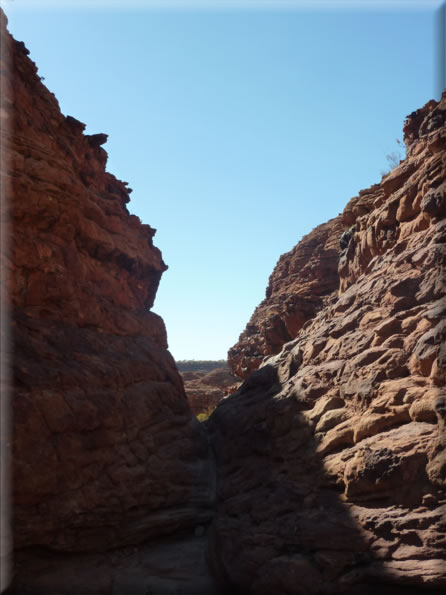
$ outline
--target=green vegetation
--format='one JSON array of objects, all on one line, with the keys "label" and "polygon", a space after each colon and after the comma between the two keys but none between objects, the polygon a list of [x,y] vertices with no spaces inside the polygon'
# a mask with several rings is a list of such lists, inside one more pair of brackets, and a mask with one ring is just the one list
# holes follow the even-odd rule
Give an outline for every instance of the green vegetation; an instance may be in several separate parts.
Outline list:
[{"label": "green vegetation", "polygon": [[205,412],[203,412],[199,414],[196,416],[198,420],[202,423],[206,421],[208,419],[215,409],[215,407],[211,407]]},{"label": "green vegetation", "polygon": [[209,372],[213,370],[218,368],[227,366],[226,360],[180,360],[176,362],[179,372],[194,371]]}]

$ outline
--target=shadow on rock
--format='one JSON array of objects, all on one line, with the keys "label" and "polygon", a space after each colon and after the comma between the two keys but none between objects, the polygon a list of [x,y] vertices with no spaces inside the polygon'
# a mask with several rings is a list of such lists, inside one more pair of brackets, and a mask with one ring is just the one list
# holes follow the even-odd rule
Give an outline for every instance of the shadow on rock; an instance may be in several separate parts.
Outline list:
[{"label": "shadow on rock", "polygon": [[[210,419],[209,429],[216,456],[217,472],[217,509],[214,521],[210,558],[224,592],[263,595],[316,595],[341,593],[347,595],[387,594],[415,595],[423,591],[438,595],[445,578],[441,538],[444,519],[439,509],[432,509],[420,491],[428,492],[425,479],[415,473],[412,477],[398,466],[398,455],[388,450],[362,450],[354,453],[341,442],[329,452],[323,450],[315,430],[325,414],[325,424],[343,404],[339,400],[316,400],[311,407],[295,393],[286,394],[278,380],[276,367],[267,365],[248,378],[237,393],[221,404]],[[352,461],[360,453],[364,460],[354,468]],[[376,489],[378,476],[384,485]]]}]

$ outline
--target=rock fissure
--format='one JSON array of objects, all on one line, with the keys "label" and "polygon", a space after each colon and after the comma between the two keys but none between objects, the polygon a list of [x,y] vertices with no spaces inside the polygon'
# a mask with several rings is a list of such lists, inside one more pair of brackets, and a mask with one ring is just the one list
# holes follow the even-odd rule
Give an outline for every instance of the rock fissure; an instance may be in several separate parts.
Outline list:
[{"label": "rock fissure", "polygon": [[[446,95],[408,116],[404,128],[407,157],[382,180],[349,201],[343,213],[309,233],[289,253],[281,256],[270,278],[265,297],[228,357],[233,372],[245,381],[227,397],[216,390],[223,379],[227,387],[237,378],[224,369],[205,375],[207,386],[214,387],[211,418],[200,425],[188,405],[182,379],[169,352],[163,320],[150,311],[165,265],[152,241],[155,231],[126,210],[131,188],[106,171],[105,134],[84,135],[85,124],[60,112],[56,98],[43,85],[24,45],[11,38],[2,12],[2,143],[8,156],[7,165],[10,252],[6,256],[14,342],[13,425],[12,443],[15,559],[11,593],[134,595],[148,594],[218,595],[305,595],[440,594],[446,586],[445,327],[445,133]],[[204,407],[203,376],[188,377],[195,386],[193,411]]]}]

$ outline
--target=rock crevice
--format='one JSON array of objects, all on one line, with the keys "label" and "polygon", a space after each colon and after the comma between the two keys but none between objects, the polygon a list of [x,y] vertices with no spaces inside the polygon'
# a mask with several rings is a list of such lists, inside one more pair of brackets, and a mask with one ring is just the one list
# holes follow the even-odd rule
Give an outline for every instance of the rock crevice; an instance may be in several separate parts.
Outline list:
[{"label": "rock crevice", "polygon": [[206,424],[199,424],[189,408],[180,374],[168,350],[164,322],[151,310],[165,264],[153,241],[154,230],[127,211],[130,189],[106,170],[105,134],[84,135],[85,124],[61,114],[56,98],[43,85],[25,47],[10,36],[2,14],[1,111],[3,160],[2,183],[8,194],[1,207],[12,239],[4,260],[8,273],[13,343],[7,349],[13,362],[12,395],[13,524],[16,565],[11,593],[134,595],[146,593],[291,595],[349,595],[442,593],[446,585],[445,340],[445,200],[446,95],[411,114],[404,125],[407,158],[381,181],[350,200],[342,214],[316,229],[280,260],[270,279],[267,293],[229,357],[235,373],[245,378],[237,393],[222,400]]}]

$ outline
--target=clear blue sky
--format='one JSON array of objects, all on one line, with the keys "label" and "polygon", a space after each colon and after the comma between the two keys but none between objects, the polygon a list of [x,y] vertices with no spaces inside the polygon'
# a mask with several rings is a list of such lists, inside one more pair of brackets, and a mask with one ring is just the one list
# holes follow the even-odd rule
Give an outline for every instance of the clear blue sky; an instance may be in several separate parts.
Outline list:
[{"label": "clear blue sky", "polygon": [[393,2],[313,3],[265,3],[233,2],[231,8],[211,10],[212,1],[177,9],[171,2],[168,10],[149,2],[68,2],[52,3],[12,0],[2,3],[9,18],[9,29],[16,39],[24,41],[46,84],[59,100],[62,112],[87,123],[87,133],[107,132],[108,170],[134,188],[129,210],[158,230],[154,239],[170,269],[163,275],[154,308],[166,322],[170,349],[176,359],[221,359],[235,342],[264,294],[269,276],[280,255],[289,250],[315,226],[339,214],[351,196],[381,179],[380,172],[387,168],[386,154],[396,149],[405,116],[439,94],[435,37],[437,2]]}]

